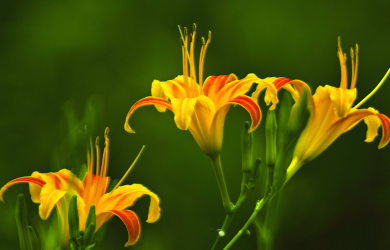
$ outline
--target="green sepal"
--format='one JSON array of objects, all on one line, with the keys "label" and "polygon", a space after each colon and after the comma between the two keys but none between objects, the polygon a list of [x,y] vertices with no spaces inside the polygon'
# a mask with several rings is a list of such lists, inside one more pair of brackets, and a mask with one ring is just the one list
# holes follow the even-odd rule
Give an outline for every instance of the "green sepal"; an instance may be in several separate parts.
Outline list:
[{"label": "green sepal", "polygon": [[92,239],[96,229],[96,224],[92,223],[90,223],[87,227],[85,231],[85,233],[83,239],[83,246],[87,246],[93,243]]},{"label": "green sepal", "polygon": [[289,120],[290,119],[291,109],[294,103],[290,92],[284,90],[284,94],[281,102],[279,106],[278,118],[278,122],[277,143],[277,148],[281,148],[282,147],[285,140],[286,133],[287,127]]},{"label": "green sepal", "polygon": [[96,225],[96,218],[95,205],[92,204],[90,207],[90,208],[86,222],[86,227],[88,227],[88,225],[92,223]]},{"label": "green sepal", "polygon": [[95,247],[95,243],[93,243],[93,244],[89,246],[86,248],[84,249],[86,250],[90,250],[94,248]]},{"label": "green sepal", "polygon": [[274,110],[268,110],[266,118],[265,128],[266,144],[266,165],[269,166],[273,166],[275,165],[276,157],[276,142],[277,126],[275,112]]},{"label": "green sepal", "polygon": [[250,128],[250,123],[246,120],[244,127],[242,137],[242,172],[247,173],[251,172],[253,164],[252,159],[252,142],[253,138],[253,134],[248,132]]},{"label": "green sepal", "polygon": [[275,167],[274,179],[273,192],[279,190],[283,185],[286,179],[287,169],[290,163],[291,163],[292,157],[295,147],[300,135],[305,128],[307,124],[310,115],[310,111],[308,108],[308,94],[305,90],[302,94],[298,102],[294,106],[291,111],[291,116],[287,125],[286,132],[284,137],[285,139],[278,154]]},{"label": "green sepal", "polygon": [[17,200],[15,211],[16,222],[18,231],[20,246],[21,250],[32,250],[32,247],[30,239],[28,226],[27,215],[27,209],[25,200],[23,194],[19,194]]},{"label": "green sepal", "polygon": [[69,242],[70,250],[78,250],[77,244],[75,239],[70,239]]},{"label": "green sepal", "polygon": [[70,239],[75,239],[78,237],[80,229],[79,224],[79,215],[77,205],[77,195],[73,195],[73,196],[71,199],[69,206],[68,217],[69,227],[69,231]]},{"label": "green sepal", "polygon": [[76,239],[77,244],[80,250],[81,248],[82,250],[83,242],[83,236],[84,232],[82,231],[79,232],[80,234]]},{"label": "green sepal", "polygon": [[36,233],[32,226],[28,226],[29,236],[31,244],[33,250],[38,250],[40,249],[39,246],[38,238]]},{"label": "green sepal", "polygon": [[246,185],[247,190],[251,191],[255,186],[255,184],[260,175],[260,169],[262,162],[260,158],[258,158],[253,166],[253,171],[251,172],[251,176],[247,184]]}]

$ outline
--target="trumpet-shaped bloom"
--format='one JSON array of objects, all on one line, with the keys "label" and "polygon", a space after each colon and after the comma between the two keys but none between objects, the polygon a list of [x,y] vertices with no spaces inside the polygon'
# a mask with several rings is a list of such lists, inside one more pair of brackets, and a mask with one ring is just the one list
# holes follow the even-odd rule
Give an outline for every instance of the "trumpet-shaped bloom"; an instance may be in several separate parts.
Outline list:
[{"label": "trumpet-shaped bloom", "polygon": [[[128,231],[128,241],[125,246],[132,245],[138,240],[140,233],[140,223],[136,214],[133,211],[125,209],[130,206],[140,197],[146,194],[150,196],[151,200],[147,222],[151,223],[156,221],[160,217],[159,199],[157,195],[140,184],[125,185],[121,186],[120,185],[129,172],[131,167],[129,169],[120,181],[110,192],[106,193],[109,182],[107,175],[109,150],[108,127],[105,133],[106,144],[100,164],[98,137],[96,141],[97,160],[96,163],[96,172],[94,173],[94,160],[92,145],[91,146],[91,154],[88,154],[88,172],[82,181],[75,176],[70,170],[63,169],[55,173],[44,173],[34,172],[31,176],[18,178],[9,182],[0,189],[0,200],[4,202],[3,195],[4,191],[12,185],[19,183],[29,183],[30,192],[33,202],[40,203],[39,208],[39,215],[43,220],[47,219],[55,205],[61,219],[64,238],[64,244],[67,244],[69,238],[68,219],[68,209],[71,197],[76,194],[78,197],[77,201],[80,221],[80,229],[84,230],[88,213],[91,205],[95,205],[96,213],[96,231],[109,219],[114,215],[118,216],[124,223]],[[134,165],[142,151],[142,150],[132,165]]]},{"label": "trumpet-shaped bloom", "polygon": [[174,120],[178,128],[184,130],[189,130],[202,150],[211,157],[218,156],[222,146],[224,119],[231,104],[238,104],[244,107],[250,114],[252,121],[250,131],[252,131],[259,125],[261,118],[261,112],[259,106],[249,97],[244,95],[250,88],[254,79],[248,79],[238,80],[234,74],[217,76],[210,76],[203,82],[203,68],[206,51],[210,41],[211,32],[207,41],[202,37],[202,46],[199,64],[199,77],[197,81],[194,54],[194,44],[196,32],[196,28],[194,24],[194,30],[190,37],[190,45],[188,46],[188,36],[186,28],[181,38],[183,57],[183,75],[179,75],[175,79],[163,82],[156,80],[152,83],[152,96],[147,97],[140,100],[133,105],[127,115],[125,125],[125,130],[131,133],[135,133],[129,125],[129,118],[137,108],[147,105],[155,105],[158,111],[163,112],[167,109],[171,110],[174,114]]},{"label": "trumpet-shaped bloom", "polygon": [[356,86],[358,62],[358,47],[356,44],[356,61],[354,56],[354,52],[351,48],[352,68],[352,76],[350,88],[348,88],[347,79],[346,56],[342,51],[339,37],[338,48],[338,55],[341,67],[341,82],[339,88],[326,85],[325,87],[319,86],[313,96],[309,95],[309,106],[311,110],[311,114],[307,126],[300,136],[293,155],[293,159],[287,171],[287,179],[291,177],[299,168],[303,164],[313,159],[323,152],[330,144],[342,134],[356,125],[359,121],[364,120],[368,128],[365,142],[372,142],[377,135],[378,128],[382,125],[382,138],[379,144],[378,149],[386,146],[390,139],[390,121],[388,117],[379,113],[374,108],[362,109],[356,109],[362,104],[381,86],[389,74],[390,69],[383,79],[373,91],[357,105],[352,107],[356,97]]}]

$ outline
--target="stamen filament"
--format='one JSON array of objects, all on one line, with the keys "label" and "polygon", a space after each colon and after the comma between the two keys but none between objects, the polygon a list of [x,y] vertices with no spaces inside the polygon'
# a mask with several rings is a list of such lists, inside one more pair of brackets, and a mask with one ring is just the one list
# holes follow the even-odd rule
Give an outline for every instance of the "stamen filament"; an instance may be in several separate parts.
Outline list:
[{"label": "stamen filament", "polygon": [[346,54],[343,54],[343,52],[341,46],[341,40],[339,36],[338,38],[338,55],[340,63],[341,69],[341,77],[340,88],[346,89],[347,87],[347,76],[346,59]]},{"label": "stamen filament", "polygon": [[352,76],[351,85],[350,89],[354,89],[356,85],[357,80],[358,68],[358,46],[356,43],[355,55],[356,53],[355,61],[354,58],[353,49],[351,48],[352,67]]},{"label": "stamen filament", "polygon": [[196,35],[196,26],[197,25],[193,24],[193,32],[190,37],[191,37],[190,57],[191,65],[190,63],[191,69],[191,74],[192,84],[195,86],[191,86],[194,88],[197,84],[196,77],[196,70],[194,56],[195,39]]},{"label": "stamen filament", "polygon": [[99,137],[97,137],[95,143],[97,157],[96,168],[96,175],[99,176],[100,172],[99,174],[100,170],[100,154],[99,141]]},{"label": "stamen filament", "polygon": [[112,193],[116,188],[120,186],[127,176],[130,172],[133,167],[141,155],[145,147],[145,146],[144,144],[136,158],[135,159],[132,164],[124,175],[121,179],[112,190],[110,193]]},{"label": "stamen filament", "polygon": [[379,90],[379,89],[383,84],[386,80],[390,73],[390,67],[389,69],[378,85],[375,87],[373,91],[369,94],[361,101],[355,106],[354,105],[354,109],[358,108],[360,106],[370,98],[375,92]]},{"label": "stamen filament", "polygon": [[199,64],[199,79],[200,83],[199,84],[200,88],[200,92],[203,93],[203,73],[204,63],[206,52],[208,46],[211,41],[211,31],[209,31],[208,39],[206,43],[205,44],[203,36],[202,39],[203,46],[202,44],[201,58]]}]

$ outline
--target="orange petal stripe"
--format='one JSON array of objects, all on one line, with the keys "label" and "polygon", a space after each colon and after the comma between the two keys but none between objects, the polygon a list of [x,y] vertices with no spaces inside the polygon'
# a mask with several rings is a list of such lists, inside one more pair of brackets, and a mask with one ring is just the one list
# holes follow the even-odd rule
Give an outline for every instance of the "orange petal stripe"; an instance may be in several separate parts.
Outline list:
[{"label": "orange petal stripe", "polygon": [[378,147],[379,148],[381,148],[387,145],[390,140],[390,121],[388,117],[382,114],[378,113],[376,115],[380,118],[382,125],[382,138]]},{"label": "orange petal stripe", "polygon": [[135,244],[138,239],[140,235],[140,225],[139,220],[137,216],[133,211],[129,210],[112,210],[108,211],[118,216],[124,223],[127,229],[128,233],[128,241],[125,245],[125,247],[131,245]]},{"label": "orange petal stripe", "polygon": [[235,98],[230,100],[229,103],[233,103],[238,104],[245,108],[249,113],[251,117],[252,121],[252,124],[250,129],[249,132],[251,132],[256,129],[259,124],[260,124],[261,118],[261,112],[260,108],[256,102],[251,98],[247,96],[243,95],[244,96],[239,96]]},{"label": "orange petal stripe", "polygon": [[41,179],[34,177],[22,177],[13,180],[9,182],[0,189],[0,200],[3,202],[5,202],[2,196],[6,189],[12,185],[19,183],[30,183],[35,184],[41,187],[42,187],[47,183]]},{"label": "orange petal stripe", "polygon": [[206,80],[203,86],[203,93],[207,96],[211,95],[211,94],[215,95],[216,94],[225,86],[230,75],[223,75],[219,76],[209,76]]},{"label": "orange petal stripe", "polygon": [[276,89],[278,90],[284,85],[292,81],[292,80],[285,78],[282,77],[277,79],[272,83],[274,84]]},{"label": "orange petal stripe", "polygon": [[131,115],[137,108],[148,105],[156,105],[154,104],[162,105],[166,107],[170,110],[172,111],[172,106],[170,102],[166,100],[161,98],[151,97],[147,97],[140,100],[133,105],[129,111],[126,118],[125,125],[125,130],[130,133],[134,133],[134,132],[129,125],[128,122]]}]

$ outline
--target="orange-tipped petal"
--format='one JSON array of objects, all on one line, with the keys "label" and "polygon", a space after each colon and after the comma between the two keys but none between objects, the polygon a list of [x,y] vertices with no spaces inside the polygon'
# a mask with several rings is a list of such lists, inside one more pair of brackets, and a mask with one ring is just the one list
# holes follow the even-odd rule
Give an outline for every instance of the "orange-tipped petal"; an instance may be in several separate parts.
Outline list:
[{"label": "orange-tipped petal", "polygon": [[125,247],[136,243],[140,235],[140,229],[141,231],[139,220],[137,216],[133,211],[129,210],[111,210],[107,212],[110,212],[118,216],[124,223],[127,229],[128,233],[128,240],[126,244],[125,243]]},{"label": "orange-tipped petal", "polygon": [[390,140],[390,121],[388,117],[382,114],[378,113],[376,115],[380,118],[382,125],[382,138],[378,147],[379,149],[385,147],[388,143]]},{"label": "orange-tipped petal", "polygon": [[4,185],[0,190],[0,200],[3,202],[5,202],[3,198],[3,194],[7,188],[8,189],[11,186],[15,184],[22,183],[29,183],[34,184],[42,188],[46,183],[45,181],[39,178],[33,177],[22,177],[13,180]]},{"label": "orange-tipped petal", "polygon": [[[267,105],[270,105],[272,101],[272,106],[268,109],[273,110],[276,108],[276,105],[279,101],[277,95],[277,90],[274,83],[276,80],[277,82],[279,78],[272,77],[266,78],[264,80],[259,78],[254,74],[248,74],[248,75],[245,79],[252,79],[252,81],[257,83],[258,85],[255,90],[252,94],[251,98],[257,103],[258,101],[258,97],[262,90],[267,89],[265,96],[265,101]],[[280,85],[281,88],[284,85]],[[280,78],[283,79],[287,79],[285,78]]]},{"label": "orange-tipped petal", "polygon": [[252,121],[252,124],[250,129],[249,132],[251,132],[256,129],[259,124],[260,124],[261,118],[261,112],[260,108],[256,102],[254,100],[247,96],[243,95],[244,96],[239,96],[229,101],[229,103],[239,104],[240,105],[246,109],[249,113],[251,117]]},{"label": "orange-tipped petal", "polygon": [[166,100],[161,98],[151,97],[147,97],[140,100],[133,105],[129,111],[127,115],[124,127],[127,132],[131,133],[135,133],[131,128],[129,125],[129,119],[132,114],[137,108],[148,105],[160,105],[164,106],[170,110],[172,111],[172,106],[170,102]]},{"label": "orange-tipped petal", "polygon": [[100,198],[96,213],[97,215],[106,212],[110,210],[122,210],[128,207],[133,205],[134,201],[146,194],[150,196],[151,200],[149,208],[149,213],[147,222],[151,223],[156,221],[160,215],[159,199],[157,195],[149,190],[141,184],[134,184],[128,185],[121,186],[116,189],[110,193],[105,194]]}]

